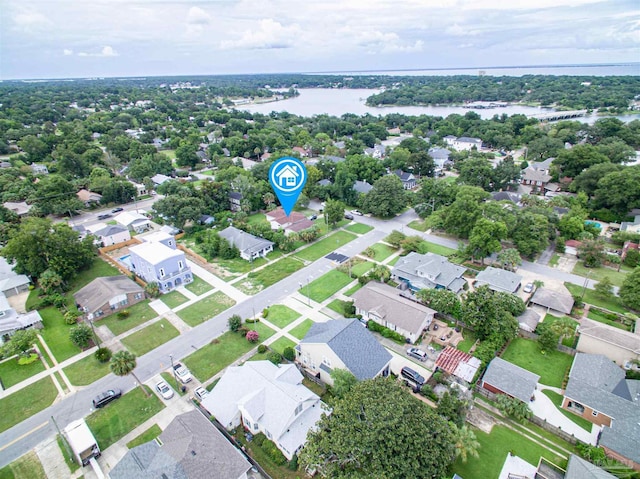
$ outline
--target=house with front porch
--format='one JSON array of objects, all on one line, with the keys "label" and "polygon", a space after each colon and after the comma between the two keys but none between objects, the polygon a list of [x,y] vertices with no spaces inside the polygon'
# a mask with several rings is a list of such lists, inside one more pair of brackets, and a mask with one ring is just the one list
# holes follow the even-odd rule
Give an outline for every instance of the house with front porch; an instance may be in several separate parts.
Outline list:
[{"label": "house with front porch", "polygon": [[4,294],[0,293],[0,344],[5,344],[16,331],[30,328],[43,329],[42,319],[38,311],[31,311],[25,314],[19,314],[12,308]]},{"label": "house with front porch", "polygon": [[398,177],[401,181],[405,190],[410,190],[416,187],[416,180],[415,176],[411,173],[398,169],[393,172],[394,175]]},{"label": "house with front porch", "polygon": [[456,265],[450,262],[443,256],[432,253],[421,254],[412,252],[407,255],[400,258],[391,271],[392,279],[398,283],[403,282],[413,291],[417,291],[421,289],[446,289],[455,293],[460,293],[463,289],[466,282],[462,275],[466,272],[466,268]]},{"label": "house with front porch", "polygon": [[123,275],[104,277],[96,278],[84,287],[77,291],[73,296],[79,311],[82,311],[87,319],[91,320],[106,316],[125,308],[129,307],[143,300],[145,296],[143,288],[134,281]]},{"label": "house with front porch", "polygon": [[266,239],[257,237],[232,226],[230,226],[219,233],[219,236],[229,242],[230,245],[236,248],[240,251],[240,256],[247,261],[251,261],[260,257],[264,257],[273,250],[274,243]]}]

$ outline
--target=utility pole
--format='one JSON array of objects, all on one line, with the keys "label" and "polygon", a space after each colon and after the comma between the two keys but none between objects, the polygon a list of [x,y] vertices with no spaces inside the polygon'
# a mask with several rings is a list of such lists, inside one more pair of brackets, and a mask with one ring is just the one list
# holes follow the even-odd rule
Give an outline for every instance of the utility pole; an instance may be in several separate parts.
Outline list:
[{"label": "utility pole", "polygon": [[178,391],[180,388],[180,386],[177,377],[176,372],[174,367],[173,356],[174,355],[170,354],[170,358],[173,375],[176,383],[176,387]]}]

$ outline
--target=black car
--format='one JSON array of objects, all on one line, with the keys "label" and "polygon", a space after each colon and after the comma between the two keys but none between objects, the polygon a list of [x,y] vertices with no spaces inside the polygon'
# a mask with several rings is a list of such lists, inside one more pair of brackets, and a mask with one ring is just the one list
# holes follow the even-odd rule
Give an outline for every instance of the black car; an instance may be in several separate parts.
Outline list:
[{"label": "black car", "polygon": [[112,209],[111,212],[114,213],[120,212],[124,210],[124,208],[120,207],[119,207]]},{"label": "black car", "polygon": [[112,217],[112,215],[107,213],[105,214],[101,214],[97,216],[97,219],[100,220],[108,219],[108,218]]},{"label": "black car", "polygon": [[101,408],[105,406],[112,401],[121,397],[122,393],[120,389],[113,389],[102,393],[97,396],[93,401],[93,406],[96,408]]},{"label": "black car", "polygon": [[345,213],[344,216],[345,219],[352,220],[354,219],[354,216],[353,215],[349,213]]},{"label": "black car", "polygon": [[317,219],[317,215],[314,214],[310,216],[309,219],[310,220],[315,220]]}]

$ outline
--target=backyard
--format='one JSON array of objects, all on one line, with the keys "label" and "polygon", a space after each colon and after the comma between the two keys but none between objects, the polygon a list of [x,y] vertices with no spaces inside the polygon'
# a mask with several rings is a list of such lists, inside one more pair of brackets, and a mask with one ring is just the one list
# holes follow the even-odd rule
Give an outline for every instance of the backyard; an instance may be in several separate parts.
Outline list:
[{"label": "backyard", "polygon": [[278,327],[282,329],[283,328],[300,317],[300,313],[299,313],[284,305],[276,304],[268,308],[268,315],[266,319],[271,323]]},{"label": "backyard", "polygon": [[71,383],[76,386],[83,386],[88,385],[106,375],[110,372],[109,364],[108,362],[102,363],[97,360],[94,354],[92,354],[64,368],[64,372]]},{"label": "backyard", "polygon": [[201,323],[206,321],[224,311],[237,303],[234,300],[223,293],[219,291],[183,309],[176,313],[187,324],[194,327]]},{"label": "backyard", "polygon": [[541,376],[540,377],[539,383],[549,386],[558,387],[562,387],[565,376],[572,363],[573,357],[569,355],[556,350],[542,353],[536,341],[522,338],[515,338],[511,342],[503,354],[501,358]]},{"label": "backyard", "polygon": [[119,318],[117,313],[112,314],[102,319],[93,321],[95,325],[105,325],[110,329],[113,334],[117,336],[156,317],[157,313],[149,306],[149,300],[145,300],[126,308],[130,315],[125,318]]},{"label": "backyard", "polygon": [[299,293],[312,299],[317,302],[322,302],[353,281],[348,275],[335,269],[330,271],[322,276],[307,284],[303,284],[299,291]]},{"label": "backyard", "polygon": [[121,342],[126,348],[137,356],[141,356],[170,340],[180,335],[178,330],[165,318],[164,318],[122,339]]},{"label": "backyard", "polygon": [[0,416],[0,432],[4,431],[41,411],[52,404],[58,394],[58,392],[50,377],[45,377],[32,384],[21,389],[1,399],[0,400],[0,410],[4,412]]},{"label": "backyard", "polygon": [[338,231],[323,239],[296,253],[296,256],[301,259],[308,261],[314,261],[334,251],[344,245],[357,238],[357,236],[345,231]]},{"label": "backyard", "polygon": [[304,267],[304,263],[292,257],[286,257],[268,265],[260,270],[249,273],[246,279],[241,282],[235,284],[236,287],[247,294],[254,294],[274,284]]}]

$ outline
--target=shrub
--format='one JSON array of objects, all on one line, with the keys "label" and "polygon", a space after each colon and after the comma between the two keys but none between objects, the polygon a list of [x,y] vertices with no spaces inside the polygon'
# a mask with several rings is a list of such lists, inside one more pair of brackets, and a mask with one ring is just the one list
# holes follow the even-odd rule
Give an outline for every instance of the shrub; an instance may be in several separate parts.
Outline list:
[{"label": "shrub", "polygon": [[247,318],[245,321],[245,323],[249,323],[252,324],[260,322],[260,319],[258,318]]},{"label": "shrub", "polygon": [[260,344],[257,350],[259,354],[263,354],[267,351],[267,347],[263,344]]},{"label": "shrub", "polygon": [[69,335],[71,342],[81,349],[83,349],[87,347],[92,336],[92,331],[90,327],[86,324],[82,323],[75,326],[70,329]]},{"label": "shrub", "polygon": [[77,318],[79,317],[79,313],[75,311],[67,311],[64,315],[65,323],[68,325],[73,325],[77,323]]},{"label": "shrub", "polygon": [[267,318],[269,313],[269,309],[268,308],[264,308],[262,312],[263,317],[266,318]]},{"label": "shrub", "polygon": [[286,347],[283,351],[283,356],[286,360],[291,361],[293,361],[295,358],[295,352],[294,348],[290,347]]},{"label": "shrub", "polygon": [[296,454],[295,453],[290,462],[289,460],[288,466],[287,466],[290,470],[295,471],[298,469],[298,458]]},{"label": "shrub", "polygon": [[259,337],[259,333],[256,331],[248,331],[246,334],[246,339],[250,342],[254,343],[258,341]]},{"label": "shrub", "polygon": [[130,316],[130,312],[127,310],[122,310],[117,313],[117,318],[121,320],[125,319]]},{"label": "shrub", "polygon": [[112,352],[109,348],[105,347],[100,347],[95,353],[95,357],[99,362],[104,363],[108,362],[111,358],[112,354]]},{"label": "shrub", "polygon": [[249,331],[249,329],[243,326],[244,327],[239,328],[238,332],[239,332],[242,337],[246,337],[246,336]]},{"label": "shrub", "polygon": [[272,363],[277,365],[280,364],[282,357],[280,354],[274,351],[273,351],[268,354],[267,359],[272,362]]},{"label": "shrub", "polygon": [[272,460],[276,465],[282,466],[287,462],[286,458],[273,442],[265,439],[262,443],[261,448]]},{"label": "shrub", "polygon": [[229,318],[228,321],[229,329],[233,332],[237,332],[241,327],[242,323],[242,319],[239,315],[235,314]]},{"label": "shrub", "polygon": [[31,354],[27,356],[21,356],[18,360],[18,364],[21,365],[27,365],[32,363],[38,360],[38,355],[34,353]]}]

